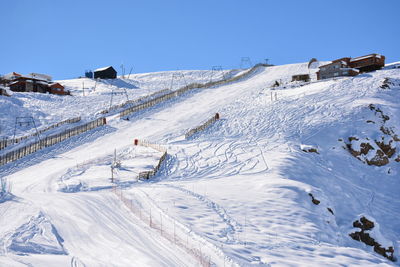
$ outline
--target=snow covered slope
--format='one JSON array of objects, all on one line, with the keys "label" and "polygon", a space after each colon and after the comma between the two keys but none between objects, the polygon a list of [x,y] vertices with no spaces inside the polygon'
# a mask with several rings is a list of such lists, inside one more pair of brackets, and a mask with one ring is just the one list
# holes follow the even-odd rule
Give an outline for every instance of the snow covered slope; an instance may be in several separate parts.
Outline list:
[{"label": "snow covered slope", "polygon": [[[214,265],[315,266],[385,266],[398,265],[375,252],[373,247],[352,239],[349,235],[361,230],[353,223],[364,217],[373,223],[373,227],[362,231],[386,249],[393,246],[395,257],[399,258],[400,240],[400,225],[397,219],[400,214],[399,186],[400,162],[396,161],[400,154],[400,105],[398,100],[400,93],[400,69],[383,70],[348,78],[320,81],[307,84],[289,84],[292,75],[310,72],[305,63],[262,68],[250,77],[237,82],[214,88],[198,90],[131,117],[129,121],[113,121],[110,125],[67,141],[0,168],[1,175],[12,184],[13,201],[8,200],[0,204],[0,233],[2,244],[0,264],[15,266],[29,263],[40,266],[154,266],[199,266],[199,262],[188,253],[167,240],[129,211],[114,193],[106,186],[90,190],[63,191],[62,182],[67,176],[82,182],[106,180],[113,151],[117,149],[120,157],[131,150],[134,138],[146,139],[164,145],[168,150],[167,160],[156,177],[146,182],[135,182],[120,184],[122,194],[138,206],[175,222],[180,229],[189,229],[194,236],[188,243],[201,239],[203,251]],[[216,113],[220,113],[221,119],[205,131],[185,140],[183,135]],[[161,84],[165,79],[148,75],[147,84]],[[281,79],[286,85],[272,89],[271,85]],[[138,160],[137,167],[142,168],[144,160]],[[121,172],[121,179],[126,179],[126,172]],[[54,229],[51,234],[40,229]],[[147,164],[154,164],[152,155]]]}]

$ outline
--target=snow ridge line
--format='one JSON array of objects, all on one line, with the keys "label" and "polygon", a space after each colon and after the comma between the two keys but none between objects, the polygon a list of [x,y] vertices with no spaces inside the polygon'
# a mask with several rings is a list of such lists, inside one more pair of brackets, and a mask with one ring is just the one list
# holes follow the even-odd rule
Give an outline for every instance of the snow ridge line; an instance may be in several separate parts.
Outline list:
[{"label": "snow ridge line", "polygon": [[126,109],[120,112],[119,118],[123,118],[129,115],[129,114],[137,112],[154,106],[158,104],[166,101],[180,96],[189,91],[193,89],[204,88],[210,88],[210,87],[223,85],[234,82],[247,77],[254,73],[259,67],[267,66],[264,64],[257,64],[246,72],[232,78],[228,79],[223,79],[218,81],[205,83],[206,84],[194,83],[190,84],[170,93],[155,98],[146,102]]},{"label": "snow ridge line", "polygon": [[166,228],[163,228],[162,219],[159,223],[152,215],[151,208],[149,213],[138,205],[134,205],[132,200],[124,196],[121,188],[118,192],[116,187],[113,187],[112,191],[123,203],[128,209],[132,213],[152,229],[156,230],[156,232],[160,231],[160,235],[167,240],[181,248],[196,259],[202,267],[211,267],[211,257],[204,254],[201,250],[201,246],[199,244],[199,248],[189,246],[188,240],[190,235],[188,232],[186,235],[186,242],[180,237],[176,234],[176,230],[174,226],[174,232],[170,233]]}]

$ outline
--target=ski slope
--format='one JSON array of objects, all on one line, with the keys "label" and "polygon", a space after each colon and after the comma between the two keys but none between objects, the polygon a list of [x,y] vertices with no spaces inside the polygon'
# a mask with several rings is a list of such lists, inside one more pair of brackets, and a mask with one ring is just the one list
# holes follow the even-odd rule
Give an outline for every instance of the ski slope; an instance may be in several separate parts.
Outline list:
[{"label": "ski slope", "polygon": [[[393,246],[397,258],[399,257],[400,225],[396,218],[400,215],[399,186],[400,163],[393,160],[383,167],[370,166],[355,158],[344,147],[348,137],[377,138],[381,135],[379,114],[368,108],[370,104],[376,105],[390,118],[385,124],[399,134],[400,106],[397,100],[400,92],[398,84],[389,89],[380,88],[385,78],[400,79],[399,69],[383,70],[350,78],[320,81],[307,84],[289,83],[292,75],[317,71],[307,69],[307,63],[260,68],[252,76],[234,83],[207,89],[199,89],[130,117],[129,121],[114,119],[106,126],[31,155],[12,164],[0,167],[0,172],[12,185],[13,198],[0,204],[0,226],[1,245],[0,264],[14,266],[31,264],[35,266],[200,266],[199,262],[181,248],[166,240],[127,209],[112,190],[107,176],[115,148],[127,171],[119,173],[117,184],[124,195],[134,203],[161,216],[178,227],[178,234],[184,238],[183,231],[191,231],[190,244],[202,244],[203,253],[209,256],[212,266],[246,266],[255,264],[265,266],[379,266],[398,265],[375,253],[372,248],[350,238],[348,234],[354,231],[353,222],[363,216],[373,220],[376,226],[371,234],[384,247]],[[163,145],[168,151],[168,157],[157,176],[147,182],[137,182],[134,175],[144,166],[154,165],[155,153],[132,146],[135,137]],[[205,131],[186,140],[182,137],[190,129],[202,123],[217,112],[221,115],[221,119]],[[134,80],[145,77],[146,88],[168,81],[163,75],[142,74],[134,76]],[[272,89],[271,85],[278,79],[286,85]],[[72,186],[73,190],[65,190],[65,181],[71,179]],[[301,150],[310,147],[317,149],[318,153],[307,153]],[[309,192],[320,201],[319,205],[312,204]],[[107,97],[95,90],[98,98],[106,102]],[[400,145],[396,143],[395,158],[399,153]],[[75,111],[81,110],[78,102]]]}]

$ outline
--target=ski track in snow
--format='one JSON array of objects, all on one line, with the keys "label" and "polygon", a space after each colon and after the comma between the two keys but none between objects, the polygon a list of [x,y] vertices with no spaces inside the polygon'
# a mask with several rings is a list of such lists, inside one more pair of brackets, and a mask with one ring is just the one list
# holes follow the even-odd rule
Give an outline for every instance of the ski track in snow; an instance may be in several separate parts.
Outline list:
[{"label": "ski track in snow", "polygon": [[[398,257],[400,224],[392,219],[400,216],[396,194],[398,187],[395,177],[400,171],[398,165],[390,164],[393,175],[388,175],[386,170],[363,165],[344,151],[336,140],[354,135],[353,123],[359,125],[365,122],[366,106],[357,103],[370,102],[381,97],[385,112],[391,112],[391,122],[396,123],[400,116],[396,104],[390,102],[394,97],[396,89],[384,91],[378,89],[384,77],[400,77],[398,70],[380,71],[355,77],[321,81],[303,86],[268,88],[275,80],[289,81],[292,74],[304,72],[306,63],[260,69],[247,78],[234,83],[204,90],[197,90],[133,115],[130,122],[114,120],[106,126],[70,139],[11,164],[0,167],[1,174],[13,183],[17,203],[6,201],[0,205],[3,221],[9,216],[16,217],[11,228],[0,229],[1,236],[8,236],[39,210],[44,212],[64,240],[68,252],[67,259],[51,255],[47,258],[23,258],[14,254],[7,254],[7,248],[0,255],[0,264],[3,260],[31,265],[59,260],[61,266],[125,265],[133,262],[145,266],[188,266],[192,258],[184,252],[172,248],[123,208],[115,196],[104,190],[66,194],[58,191],[58,184],[73,175],[84,178],[85,168],[80,168],[81,173],[70,173],[80,163],[96,169],[96,160],[109,160],[113,149],[123,150],[137,137],[167,145],[169,155],[158,175],[153,180],[136,184],[144,197],[136,200],[139,205],[147,202],[186,227],[192,227],[201,238],[205,240],[210,253],[221,254],[218,260],[232,258],[231,265],[295,265],[300,264],[337,266],[341,264],[371,266],[392,264],[348,236],[353,221],[361,214],[370,215],[377,219],[383,236],[391,241]],[[127,87],[131,96],[138,96],[165,88],[173,73],[132,75],[132,80],[105,82],[94,91],[94,82],[86,78],[88,98],[77,97],[76,110],[88,111],[89,118],[106,105],[111,91]],[[39,124],[45,124],[60,117],[58,113],[49,119],[43,116],[49,110],[37,108],[44,101],[65,103],[64,113],[71,105],[70,99],[55,99],[51,96],[15,94],[17,101],[7,106],[18,105],[26,98],[32,101],[31,109],[42,116]],[[221,119],[203,131],[186,140],[180,138],[185,131],[197,125],[216,112],[222,115]],[[208,79],[204,72],[184,72],[187,80],[174,81],[176,88],[188,82],[202,82]],[[299,147],[303,144],[317,146],[320,154],[304,153]],[[80,94],[81,80],[65,81],[76,94]],[[311,203],[307,192],[311,192],[322,202],[317,207]],[[109,254],[109,246],[121,249],[120,254]],[[102,99],[92,108],[87,107],[89,102]],[[333,208],[335,215],[329,214],[325,208]],[[129,184],[125,190],[136,189],[134,184]],[[386,179],[382,184],[375,178]],[[214,226],[220,235],[214,235]],[[50,164],[52,168],[46,171],[45,167]],[[214,221],[213,213],[220,219]]]},{"label": "ski track in snow", "polygon": [[227,239],[225,243],[231,244],[232,243],[238,243],[239,241],[235,239],[235,233],[238,231],[242,231],[241,226],[241,225],[234,220],[231,216],[229,216],[225,209],[221,207],[216,203],[212,201],[204,196],[196,193],[184,188],[172,185],[165,184],[164,186],[166,186],[180,191],[193,197],[202,202],[208,207],[214,210],[215,213],[226,223],[227,227],[224,232],[221,237],[226,237],[226,240]]}]

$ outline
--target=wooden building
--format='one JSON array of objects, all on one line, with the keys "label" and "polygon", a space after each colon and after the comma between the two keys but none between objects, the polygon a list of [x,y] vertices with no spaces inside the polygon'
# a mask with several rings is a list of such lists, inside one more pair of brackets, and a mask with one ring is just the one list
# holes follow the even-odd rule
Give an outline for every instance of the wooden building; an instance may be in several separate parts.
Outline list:
[{"label": "wooden building", "polygon": [[335,60],[328,64],[321,66],[317,74],[317,78],[318,80],[337,77],[344,76],[355,76],[362,72],[367,72],[377,70],[382,68],[385,64],[385,59],[384,55],[374,54],[364,56],[355,58],[346,57]]},{"label": "wooden building", "polygon": [[63,86],[61,84],[52,82],[52,77],[44,74],[32,73],[28,75],[23,75],[13,72],[3,76],[3,80],[6,86],[8,86],[12,91],[19,92],[32,92],[49,93],[61,95],[69,95],[70,93],[69,91],[65,91]]},{"label": "wooden building", "polygon": [[50,91],[50,93],[54,94],[63,95],[70,95],[70,92],[69,91],[65,91],[64,85],[63,87],[60,83],[53,83],[49,85]]},{"label": "wooden building", "polygon": [[292,78],[292,82],[295,81],[300,81],[309,82],[310,80],[310,75],[308,74],[300,74],[296,75],[293,75]]},{"label": "wooden building", "polygon": [[358,75],[359,71],[357,69],[353,69],[349,67],[349,63],[351,58],[347,57],[345,57],[332,61],[331,63],[324,65],[320,67],[318,72],[317,73],[317,78],[318,80],[331,78],[345,76],[354,76]]},{"label": "wooden building", "polygon": [[93,71],[93,75],[96,80],[98,78],[103,79],[113,79],[117,78],[117,73],[115,69],[111,66],[107,66],[109,67],[100,68]]},{"label": "wooden building", "polygon": [[49,90],[48,83],[39,80],[31,79],[27,79],[21,78],[8,84],[8,85],[12,91],[19,92],[38,92],[43,93],[50,92]]},{"label": "wooden building", "polygon": [[350,61],[350,67],[358,69],[361,72],[368,72],[381,69],[385,66],[385,56],[377,54],[369,54],[371,55],[361,56],[363,57],[352,58]]}]

